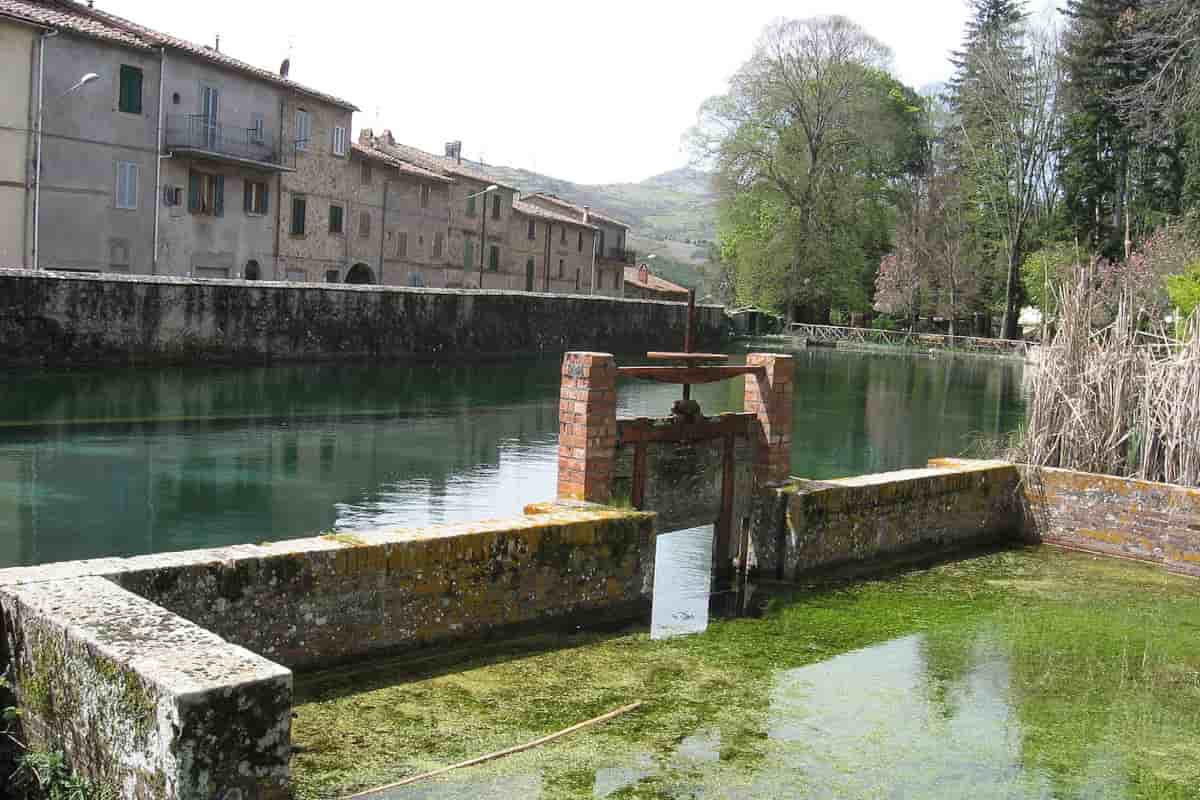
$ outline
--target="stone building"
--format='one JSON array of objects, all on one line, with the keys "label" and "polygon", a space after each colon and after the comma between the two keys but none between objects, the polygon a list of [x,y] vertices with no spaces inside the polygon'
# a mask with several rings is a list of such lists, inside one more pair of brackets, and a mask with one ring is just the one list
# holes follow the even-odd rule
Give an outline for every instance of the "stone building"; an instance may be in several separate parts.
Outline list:
[{"label": "stone building", "polygon": [[581,293],[590,290],[591,252],[596,232],[595,227],[566,215],[518,199],[513,202],[513,222],[509,237],[515,262],[525,264],[524,290],[559,293]]},{"label": "stone building", "polygon": [[[0,168],[4,173],[0,197],[0,252],[6,265],[99,271],[151,272],[153,261],[157,115],[161,53],[152,43],[89,12],[83,5],[25,0],[0,0],[5,90],[0,105]],[[37,120],[41,122],[39,169]]]},{"label": "stone building", "polygon": [[626,249],[629,226],[621,221],[594,211],[588,207],[576,205],[551,194],[539,193],[522,198],[528,203],[566,216],[593,227],[595,233],[594,258],[590,267],[591,277],[588,282],[594,289],[592,293],[613,296],[621,296],[624,288],[624,268],[635,263],[636,254]]}]

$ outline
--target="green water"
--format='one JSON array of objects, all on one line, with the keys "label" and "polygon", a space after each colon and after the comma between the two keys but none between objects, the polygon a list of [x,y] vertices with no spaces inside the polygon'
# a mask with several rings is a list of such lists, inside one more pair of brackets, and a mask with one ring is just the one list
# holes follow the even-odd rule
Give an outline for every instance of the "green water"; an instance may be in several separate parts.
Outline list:
[{"label": "green water", "polygon": [[1200,791],[1200,581],[1168,575],[1156,567],[1038,548],[1001,552],[873,580],[807,587],[771,597],[761,618],[713,621],[704,633],[657,641],[645,629],[542,637],[298,677],[293,741],[300,749],[292,763],[300,800],[339,796],[526,742],[640,699],[645,706],[604,725],[536,749],[416,785],[378,793],[379,800],[475,798],[746,798],[970,798],[974,800],[1195,800]]},{"label": "green water", "polygon": [[[295,538],[323,530],[460,521],[518,513],[525,503],[554,496],[559,361],[549,359],[467,367],[339,365],[245,369],[110,370],[63,373],[6,373],[0,377],[0,566]],[[931,456],[960,454],[973,434],[999,434],[1016,428],[1023,415],[1021,365],[983,359],[917,358],[815,350],[797,354],[793,473],[818,478],[921,465]],[[632,383],[620,386],[621,414],[666,415],[677,392],[674,387]],[[697,389],[706,413],[741,409],[742,383],[738,380]]]}]

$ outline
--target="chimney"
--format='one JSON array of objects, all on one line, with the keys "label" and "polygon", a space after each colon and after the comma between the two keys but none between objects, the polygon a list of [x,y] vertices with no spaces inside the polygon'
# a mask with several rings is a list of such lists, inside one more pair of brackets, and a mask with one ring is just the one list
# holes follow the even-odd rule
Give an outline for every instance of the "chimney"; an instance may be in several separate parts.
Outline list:
[{"label": "chimney", "polygon": [[215,39],[215,50],[220,53],[220,35],[218,32]]},{"label": "chimney", "polygon": [[446,158],[454,159],[456,163],[462,164],[462,140],[453,140],[455,141],[446,142],[444,146],[444,153]]},{"label": "chimney", "polygon": [[583,222],[587,223],[590,219],[590,206],[586,205],[585,204],[583,214]]},{"label": "chimney", "polygon": [[386,145],[395,145],[395,140],[392,133],[389,129],[384,129],[381,134],[380,137]]},{"label": "chimney", "polygon": [[366,146],[370,146],[373,144],[374,134],[372,128],[361,128],[359,136],[359,144]]}]

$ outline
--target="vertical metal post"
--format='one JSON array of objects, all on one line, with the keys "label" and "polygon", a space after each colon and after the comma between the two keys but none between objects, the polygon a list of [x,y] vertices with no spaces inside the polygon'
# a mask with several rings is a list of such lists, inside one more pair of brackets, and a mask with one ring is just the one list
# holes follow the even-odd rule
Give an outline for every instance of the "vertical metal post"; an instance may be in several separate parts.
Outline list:
[{"label": "vertical metal post", "polygon": [[[684,353],[689,353],[694,352],[694,333],[695,301],[695,289],[689,289],[688,294],[687,317],[685,325]],[[683,386],[683,400],[690,400],[690,385],[685,383]]]}]

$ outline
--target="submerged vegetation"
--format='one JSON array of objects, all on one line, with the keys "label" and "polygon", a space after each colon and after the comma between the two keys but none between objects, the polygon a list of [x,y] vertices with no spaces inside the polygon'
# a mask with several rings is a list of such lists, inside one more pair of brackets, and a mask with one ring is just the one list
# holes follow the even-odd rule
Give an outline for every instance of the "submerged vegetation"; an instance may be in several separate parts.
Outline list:
[{"label": "submerged vegetation", "polygon": [[915,796],[954,796],[968,784],[974,797],[1186,798],[1200,782],[1200,583],[1138,565],[1036,548],[1001,552],[864,582],[791,588],[763,603],[763,617],[716,621],[702,634],[653,642],[643,629],[535,638],[315,674],[298,679],[294,769],[299,798],[329,798],[528,741],[638,699],[643,708],[586,733],[388,796],[403,797],[789,797],[888,796],[901,786]]}]

